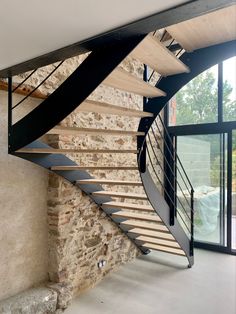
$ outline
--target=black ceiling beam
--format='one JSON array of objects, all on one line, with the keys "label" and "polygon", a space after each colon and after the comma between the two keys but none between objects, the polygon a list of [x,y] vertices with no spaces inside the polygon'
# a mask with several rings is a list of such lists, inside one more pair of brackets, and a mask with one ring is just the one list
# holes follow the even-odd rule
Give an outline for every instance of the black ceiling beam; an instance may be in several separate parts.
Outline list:
[{"label": "black ceiling beam", "polygon": [[29,60],[5,69],[0,70],[0,77],[6,77],[15,75],[65,59],[90,51],[113,44],[125,39],[135,37],[138,35],[143,35],[155,30],[163,28],[207,13],[235,4],[235,0],[196,0],[185,3],[181,5],[152,15],[107,32],[68,46]]}]

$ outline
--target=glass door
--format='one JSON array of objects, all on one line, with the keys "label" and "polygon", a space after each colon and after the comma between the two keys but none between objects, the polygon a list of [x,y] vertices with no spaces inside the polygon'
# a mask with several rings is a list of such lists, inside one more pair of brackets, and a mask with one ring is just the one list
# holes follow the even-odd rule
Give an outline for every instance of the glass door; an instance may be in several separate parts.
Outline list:
[{"label": "glass door", "polygon": [[232,133],[232,192],[231,201],[232,215],[231,219],[232,223],[231,240],[232,250],[235,251],[236,251],[236,130],[233,130]]},{"label": "glass door", "polygon": [[[194,221],[194,233],[195,241],[203,243],[208,243],[220,246],[226,246],[227,242],[227,184],[227,134],[223,133],[224,134],[213,134],[195,135],[177,136],[177,152],[190,179],[195,190],[194,197],[195,218]],[[181,181],[181,177],[177,172],[177,177],[184,190],[184,185]],[[177,193],[179,192],[177,187]]]}]

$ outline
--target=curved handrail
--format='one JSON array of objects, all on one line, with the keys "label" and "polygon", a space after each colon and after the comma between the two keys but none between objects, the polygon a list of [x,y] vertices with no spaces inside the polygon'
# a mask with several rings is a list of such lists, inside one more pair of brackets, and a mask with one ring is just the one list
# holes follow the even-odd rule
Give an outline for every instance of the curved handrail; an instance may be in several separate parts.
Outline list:
[{"label": "curved handrail", "polygon": [[[172,185],[171,180],[168,176],[155,151],[155,144],[161,156],[164,163],[165,159],[165,155],[160,147],[161,145],[156,141],[156,137],[153,132],[154,132],[152,125],[150,131],[145,135],[143,143],[138,155],[138,163],[140,175],[143,185],[145,191],[149,201],[156,212],[165,224],[167,228],[172,234],[183,250],[189,262],[190,268],[194,262],[193,252],[194,238],[194,229],[193,190],[193,188],[189,194],[190,204],[187,202],[188,209],[186,209],[176,191],[176,179],[174,176],[174,184]],[[166,188],[163,178],[168,182],[170,189]],[[161,174],[159,174],[156,165],[161,169]],[[153,133],[154,142],[152,141],[150,133]],[[181,188],[181,193],[187,201],[186,197]],[[177,205],[177,201],[181,206],[180,210]],[[163,194],[158,187],[159,184],[162,190]],[[142,158],[142,154],[145,154],[145,158]],[[141,164],[145,162],[145,167]],[[158,184],[154,183],[157,179]],[[171,168],[169,164],[166,166]],[[162,197],[164,193],[165,197]]]},{"label": "curved handrail", "polygon": [[[142,161],[142,154],[145,154],[147,152],[148,159],[150,163],[156,177],[163,190],[166,197],[167,202],[177,211],[183,223],[190,234],[191,234],[191,227],[193,223],[191,215],[193,211],[192,205],[193,189],[190,191],[188,190],[190,200],[190,204],[183,190],[174,173],[174,169],[176,169],[176,161],[173,157],[173,165],[171,166],[166,158],[165,154],[161,147],[158,141],[152,126],[149,131],[145,136],[145,139],[142,147],[138,157],[138,162],[140,173],[146,172],[146,170],[148,167],[147,158],[143,161]],[[160,177],[155,168],[154,163],[158,164],[159,169],[160,168],[164,181],[166,181],[168,185],[168,188],[166,188],[166,184],[161,181]],[[183,203],[176,191],[177,185],[187,205],[187,210]],[[169,178],[164,168],[164,163],[171,172],[173,176],[173,181]],[[190,223],[190,227],[186,225],[186,223],[182,216],[182,210],[185,216]],[[155,144],[157,146],[159,154],[161,155],[161,161],[154,149]],[[176,201],[181,205],[181,211],[179,211],[176,205]],[[142,162],[145,162],[147,164],[145,166],[141,165]],[[153,142],[151,139],[151,134],[155,140]],[[165,144],[165,139],[163,142],[163,147]],[[160,136],[161,140],[164,139]],[[160,117],[158,114],[158,120]],[[190,216],[188,213],[189,210]],[[142,170],[145,169],[145,171]]]}]

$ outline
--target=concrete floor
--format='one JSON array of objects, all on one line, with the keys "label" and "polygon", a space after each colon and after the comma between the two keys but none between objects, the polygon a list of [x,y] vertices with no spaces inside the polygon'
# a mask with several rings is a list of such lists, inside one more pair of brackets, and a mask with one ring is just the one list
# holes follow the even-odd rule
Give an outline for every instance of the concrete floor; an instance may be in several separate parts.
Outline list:
[{"label": "concrete floor", "polygon": [[165,314],[236,314],[236,257],[202,250],[195,250],[195,264],[192,269],[187,269],[187,264],[184,258],[157,252],[153,252],[121,267],[118,271],[108,276],[95,288],[81,295],[73,301],[71,307],[64,313],[69,314]]}]

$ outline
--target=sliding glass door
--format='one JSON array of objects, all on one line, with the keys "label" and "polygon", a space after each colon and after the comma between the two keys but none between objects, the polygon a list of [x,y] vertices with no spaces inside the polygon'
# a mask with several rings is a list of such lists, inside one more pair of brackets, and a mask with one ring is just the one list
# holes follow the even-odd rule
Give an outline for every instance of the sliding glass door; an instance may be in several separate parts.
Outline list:
[{"label": "sliding glass door", "polygon": [[233,130],[232,133],[232,191],[231,204],[232,218],[231,216],[232,225],[231,240],[232,250],[236,251],[236,130]]},{"label": "sliding glass door", "polygon": [[[227,134],[207,134],[205,135],[197,135],[177,136],[177,152],[190,179],[195,190],[194,197],[195,219],[195,241],[208,243],[226,246],[227,204]],[[181,182],[181,177],[179,174],[177,179]]]}]

